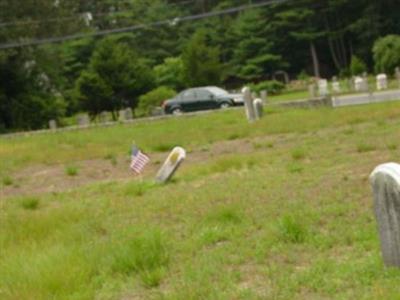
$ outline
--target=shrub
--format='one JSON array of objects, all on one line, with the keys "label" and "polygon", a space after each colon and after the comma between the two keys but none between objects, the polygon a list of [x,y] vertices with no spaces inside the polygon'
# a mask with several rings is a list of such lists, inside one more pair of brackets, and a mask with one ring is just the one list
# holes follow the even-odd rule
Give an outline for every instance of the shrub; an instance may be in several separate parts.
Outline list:
[{"label": "shrub", "polygon": [[251,84],[250,86],[252,90],[258,93],[263,90],[267,90],[268,94],[272,94],[271,95],[280,93],[285,89],[285,85],[281,82],[274,80],[270,81],[264,81],[257,84]]},{"label": "shrub", "polygon": [[389,35],[379,39],[374,43],[373,50],[373,55],[375,63],[375,72],[393,72],[396,67],[400,66],[400,35]]},{"label": "shrub", "polygon": [[366,65],[361,59],[354,55],[353,55],[351,59],[350,70],[352,75],[357,76],[355,75],[359,75],[367,71],[367,69]]},{"label": "shrub", "polygon": [[152,109],[161,105],[164,100],[171,98],[175,96],[176,92],[170,88],[163,86],[161,86],[151,91],[144,95],[140,96],[138,108],[136,110],[136,114],[140,116],[148,115],[150,114]]}]

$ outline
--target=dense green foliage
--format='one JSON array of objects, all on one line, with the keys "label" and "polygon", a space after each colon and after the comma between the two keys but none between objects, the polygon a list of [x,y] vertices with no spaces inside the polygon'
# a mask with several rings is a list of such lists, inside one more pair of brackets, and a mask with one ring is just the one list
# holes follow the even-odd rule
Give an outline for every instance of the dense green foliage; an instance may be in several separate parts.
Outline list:
[{"label": "dense green foliage", "polygon": [[[334,75],[351,73],[351,57],[356,56],[365,63],[366,70],[393,72],[393,68],[399,63],[395,35],[400,33],[400,18],[396,15],[400,8],[398,0],[374,0],[366,2],[359,0],[295,1],[291,0],[254,9],[196,20],[186,21],[181,17],[217,11],[248,4],[248,0],[204,0],[186,1],[166,0],[120,1],[112,0],[64,1],[42,0],[25,2],[21,4],[11,0],[1,0],[0,5],[0,45],[17,42],[79,34],[94,33],[100,30],[111,30],[144,24],[148,25],[109,36],[102,43],[103,37],[89,37],[57,44],[0,50],[0,129],[7,130],[27,128],[39,128],[47,125],[48,119],[71,115],[81,110],[88,110],[93,114],[106,109],[114,110],[124,106],[137,107],[139,97],[157,86],[164,85],[177,90],[196,85],[212,84],[236,89],[250,81],[257,82],[274,79],[275,71],[285,70],[294,79],[302,71],[311,76],[329,77]],[[375,41],[388,35],[392,36],[379,41],[371,52]],[[92,20],[84,19],[88,12],[92,13]],[[85,85],[86,93],[78,89]]]},{"label": "dense green foliage", "polygon": [[170,88],[165,86],[161,86],[139,97],[139,104],[137,110],[137,115],[148,115],[151,111],[153,108],[158,107],[162,104],[162,102],[175,96],[176,92]]},{"label": "dense green foliage", "polygon": [[400,67],[400,36],[396,35],[390,35],[376,41],[373,48],[373,52],[375,63],[375,68],[376,72],[386,72],[393,73],[396,67]]},{"label": "dense green foliage", "polygon": [[351,59],[350,70],[352,75],[355,76],[360,75],[368,70],[365,64],[361,59],[354,55],[353,55]]}]

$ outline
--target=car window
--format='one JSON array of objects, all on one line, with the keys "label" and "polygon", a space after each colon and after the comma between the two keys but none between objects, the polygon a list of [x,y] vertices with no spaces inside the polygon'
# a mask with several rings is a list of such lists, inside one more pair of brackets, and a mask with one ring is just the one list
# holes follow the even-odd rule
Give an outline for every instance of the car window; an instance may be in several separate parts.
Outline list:
[{"label": "car window", "polygon": [[209,100],[211,98],[212,94],[208,91],[204,89],[200,89],[196,91],[197,98],[200,100]]},{"label": "car window", "polygon": [[192,90],[187,90],[182,93],[182,98],[180,99],[185,100],[192,100],[196,98],[196,95],[195,90],[191,89]]}]

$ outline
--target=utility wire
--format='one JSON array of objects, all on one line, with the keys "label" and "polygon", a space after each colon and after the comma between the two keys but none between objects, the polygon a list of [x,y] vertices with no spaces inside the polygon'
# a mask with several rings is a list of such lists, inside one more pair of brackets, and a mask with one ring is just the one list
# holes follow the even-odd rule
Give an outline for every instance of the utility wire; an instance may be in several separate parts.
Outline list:
[{"label": "utility wire", "polygon": [[[0,23],[0,28],[9,27],[22,26],[35,24],[48,23],[56,23],[61,21],[65,21],[74,20],[81,18],[85,18],[86,15],[92,12],[88,11],[87,12],[83,12],[77,15],[74,15],[57,18],[51,18],[39,20],[20,20]],[[97,17],[110,16],[127,13],[132,12],[132,10],[122,10],[118,11],[114,11],[98,13],[92,14],[92,17]],[[173,3],[166,5],[171,7],[175,6],[186,5],[195,1],[196,0],[187,0],[189,1],[184,1],[177,3]]]},{"label": "utility wire", "polygon": [[235,13],[249,9],[262,7],[277,4],[282,4],[291,0],[271,0],[262,2],[239,6],[213,12],[202,13],[200,14],[181,17],[145,24],[140,24],[128,27],[104,30],[88,33],[81,33],[63,36],[40,39],[34,39],[26,41],[6,43],[0,45],[0,49],[6,49],[40,45],[55,43],[91,37],[105,36],[112,34],[123,33],[151,27],[159,27],[164,25],[175,26],[181,22],[193,21],[202,19],[212,17]]}]

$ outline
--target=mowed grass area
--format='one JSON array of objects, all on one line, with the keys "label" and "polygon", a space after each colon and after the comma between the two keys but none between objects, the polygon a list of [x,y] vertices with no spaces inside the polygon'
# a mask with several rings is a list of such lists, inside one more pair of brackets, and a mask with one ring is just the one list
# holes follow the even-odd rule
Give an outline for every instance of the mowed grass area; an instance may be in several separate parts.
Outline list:
[{"label": "mowed grass area", "polygon": [[[154,184],[151,177],[140,181],[115,181],[93,184],[64,192],[0,199],[0,299],[395,299],[399,294],[400,270],[384,268],[381,259],[368,175],[377,164],[389,161],[400,161],[400,103],[391,103],[331,110],[269,109],[263,121],[248,125],[242,111],[225,111],[189,118],[185,117],[141,124],[1,140],[0,155],[3,177],[12,181],[14,172],[34,164],[72,164],[80,160],[127,154],[132,139],[151,153],[164,151],[177,144],[189,149],[188,155],[202,153],[202,160],[196,163],[185,163],[173,182],[163,186]],[[225,153],[216,153],[211,150],[221,142],[250,147],[250,152],[234,149]]]}]

